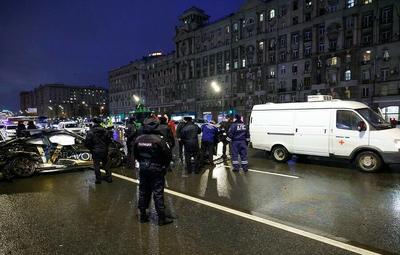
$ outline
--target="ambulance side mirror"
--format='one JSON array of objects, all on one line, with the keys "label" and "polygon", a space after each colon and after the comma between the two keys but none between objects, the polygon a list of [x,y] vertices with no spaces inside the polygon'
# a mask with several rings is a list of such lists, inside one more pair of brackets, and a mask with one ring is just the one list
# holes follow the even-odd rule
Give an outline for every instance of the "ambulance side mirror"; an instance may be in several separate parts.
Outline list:
[{"label": "ambulance side mirror", "polygon": [[365,131],[367,130],[367,126],[365,122],[364,121],[360,121],[358,124],[358,131],[361,132]]}]

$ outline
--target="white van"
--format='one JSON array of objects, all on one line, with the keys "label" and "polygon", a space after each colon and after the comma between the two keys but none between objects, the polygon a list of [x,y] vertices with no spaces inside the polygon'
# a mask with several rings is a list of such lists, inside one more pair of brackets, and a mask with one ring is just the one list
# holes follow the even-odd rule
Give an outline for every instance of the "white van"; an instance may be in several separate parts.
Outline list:
[{"label": "white van", "polygon": [[379,115],[362,103],[351,101],[332,100],[329,96],[309,96],[309,102],[275,104],[271,103],[254,106],[251,114],[250,125],[251,143],[253,148],[270,151],[273,159],[279,162],[285,162],[289,160],[292,154],[344,158],[354,161],[360,170],[370,172],[377,171],[382,167],[383,163],[390,164],[400,163],[400,129],[394,128]]}]

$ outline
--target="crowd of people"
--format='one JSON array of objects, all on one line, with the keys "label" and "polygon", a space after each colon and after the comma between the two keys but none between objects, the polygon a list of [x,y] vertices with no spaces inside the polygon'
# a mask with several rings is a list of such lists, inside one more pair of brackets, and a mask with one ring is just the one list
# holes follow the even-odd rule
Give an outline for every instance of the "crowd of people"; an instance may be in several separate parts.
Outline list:
[{"label": "crowd of people", "polygon": [[[204,124],[200,127],[194,123],[192,117],[186,117],[177,125],[166,115],[158,116],[152,113],[140,126],[134,117],[129,118],[125,133],[128,155],[128,166],[135,169],[135,161],[139,166],[139,198],[138,205],[140,222],[144,223],[150,221],[147,213],[152,193],[158,217],[158,225],[170,224],[173,220],[165,214],[164,195],[165,176],[173,160],[179,160],[185,164],[186,172],[198,174],[205,165],[214,165],[214,155],[216,155],[218,143],[222,142],[222,157],[225,161],[228,157],[227,153],[231,154],[233,171],[238,172],[241,167],[244,172],[248,172],[247,149],[250,138],[248,127],[243,123],[241,115],[229,116],[218,127],[214,121]],[[102,179],[111,184],[112,178],[108,155],[108,146],[111,142],[112,136],[110,131],[101,126],[101,119],[94,118],[94,123],[87,135],[85,143],[93,156],[96,184],[101,184]],[[178,144],[178,156],[174,158],[172,153],[176,140]],[[106,173],[105,177],[101,176],[100,167],[101,163]],[[198,139],[201,135],[201,143]]]}]

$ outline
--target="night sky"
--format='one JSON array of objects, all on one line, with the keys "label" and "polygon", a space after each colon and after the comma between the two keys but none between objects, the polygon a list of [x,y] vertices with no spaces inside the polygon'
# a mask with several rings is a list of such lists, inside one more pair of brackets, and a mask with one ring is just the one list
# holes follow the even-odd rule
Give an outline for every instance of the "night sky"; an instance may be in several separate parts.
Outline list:
[{"label": "night sky", "polygon": [[126,64],[132,60],[140,58],[152,51],[162,51],[166,53],[174,49],[173,38],[180,14],[186,9],[192,6],[196,6],[205,10],[207,14],[211,15],[211,20],[218,19],[239,9],[244,0],[65,0],[0,0],[0,109],[19,110],[19,91],[30,90],[40,84],[51,83],[62,83],[76,85],[89,85],[93,84],[107,87],[107,73],[110,69]]}]

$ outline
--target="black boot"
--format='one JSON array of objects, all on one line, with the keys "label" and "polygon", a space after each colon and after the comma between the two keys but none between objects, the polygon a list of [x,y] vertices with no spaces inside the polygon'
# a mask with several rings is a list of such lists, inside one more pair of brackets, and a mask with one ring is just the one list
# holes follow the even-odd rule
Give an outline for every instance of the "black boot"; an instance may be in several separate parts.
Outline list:
[{"label": "black boot", "polygon": [[107,176],[103,179],[108,183],[112,183],[112,176],[110,175],[111,176]]},{"label": "black boot", "polygon": [[98,179],[96,178],[95,184],[101,184],[101,179]]},{"label": "black boot", "polygon": [[158,225],[161,226],[173,223],[173,220],[165,216],[165,213],[158,213]]},{"label": "black boot", "polygon": [[146,210],[140,210],[139,219],[140,223],[145,223],[149,222],[149,218],[146,212]]}]

